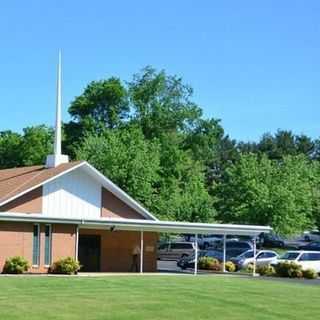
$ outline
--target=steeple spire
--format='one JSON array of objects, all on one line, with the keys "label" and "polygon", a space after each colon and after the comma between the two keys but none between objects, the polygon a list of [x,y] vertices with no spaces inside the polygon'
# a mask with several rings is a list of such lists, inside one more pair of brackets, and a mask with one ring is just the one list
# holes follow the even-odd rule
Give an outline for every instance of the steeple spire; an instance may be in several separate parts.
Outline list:
[{"label": "steeple spire", "polygon": [[59,51],[58,65],[57,74],[57,86],[56,91],[57,89],[56,97],[57,101],[56,102],[56,114],[55,129],[54,150],[54,154],[52,155],[48,155],[46,161],[46,167],[49,168],[56,167],[61,164],[69,162],[68,156],[66,155],[62,155],[61,152],[61,108],[62,104],[61,85],[62,80],[61,71],[62,67],[61,66],[61,51]]},{"label": "steeple spire", "polygon": [[55,131],[54,152],[55,155],[60,155],[61,153],[61,106],[62,102],[61,91],[61,49],[59,52],[57,76],[57,86],[56,107],[56,116]]}]

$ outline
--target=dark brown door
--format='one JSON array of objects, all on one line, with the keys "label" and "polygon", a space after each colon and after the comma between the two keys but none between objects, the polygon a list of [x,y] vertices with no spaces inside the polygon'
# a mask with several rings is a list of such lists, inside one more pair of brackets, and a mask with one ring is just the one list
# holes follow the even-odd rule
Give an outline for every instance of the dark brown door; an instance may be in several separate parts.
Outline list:
[{"label": "dark brown door", "polygon": [[99,272],[100,270],[100,264],[101,244],[101,240],[99,235],[79,235],[79,260],[82,267],[80,271],[87,272]]}]

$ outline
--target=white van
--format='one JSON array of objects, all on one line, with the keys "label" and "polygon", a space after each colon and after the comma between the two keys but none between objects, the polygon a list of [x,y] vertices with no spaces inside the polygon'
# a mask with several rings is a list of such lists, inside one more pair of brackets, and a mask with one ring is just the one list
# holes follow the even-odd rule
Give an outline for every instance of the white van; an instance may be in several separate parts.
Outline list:
[{"label": "white van", "polygon": [[313,269],[318,273],[320,273],[320,251],[288,251],[278,259],[276,263],[285,262],[294,262],[302,266],[303,269]]},{"label": "white van", "polygon": [[168,243],[163,243],[159,245],[158,250],[158,260],[178,260],[181,258],[194,254],[195,250],[195,244],[192,242],[170,242]]}]

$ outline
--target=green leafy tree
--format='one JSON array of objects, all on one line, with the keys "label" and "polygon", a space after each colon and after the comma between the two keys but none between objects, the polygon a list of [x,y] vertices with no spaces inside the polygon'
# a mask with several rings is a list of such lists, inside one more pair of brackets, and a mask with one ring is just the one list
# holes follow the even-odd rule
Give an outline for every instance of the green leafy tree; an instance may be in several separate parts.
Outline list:
[{"label": "green leafy tree", "polygon": [[22,138],[20,134],[12,132],[13,131],[4,131],[0,132],[0,169],[11,168],[21,166],[23,161],[22,160],[20,151],[21,141],[22,143]]},{"label": "green leafy tree", "polygon": [[194,121],[198,119],[201,115],[201,110],[191,99],[193,92],[191,88],[183,83],[181,78],[174,76],[167,75],[164,71],[158,72],[151,67],[147,67],[139,74],[134,75],[133,81],[129,83],[129,91],[130,99],[134,113],[134,120],[140,124],[144,134],[148,138],[159,137],[164,133],[169,132],[184,131],[189,127],[194,125]]},{"label": "green leafy tree", "polygon": [[37,165],[44,164],[47,155],[53,153],[53,130],[43,125],[39,125],[41,126],[29,127],[26,128],[22,131],[24,132],[20,147],[20,152],[22,160],[22,164],[26,166],[33,165]]},{"label": "green leafy tree", "polygon": [[107,128],[116,128],[122,121],[128,117],[129,109],[127,91],[125,87],[121,83],[120,79],[112,77],[106,80],[96,81],[91,82],[85,89],[84,92],[73,101],[69,109],[70,114],[76,121],[81,122],[87,118],[91,118],[97,123],[101,123]]},{"label": "green leafy tree", "polygon": [[160,158],[161,174],[158,185],[159,195],[155,202],[156,210],[161,217],[165,219],[185,221],[203,221],[213,221],[215,216],[215,210],[213,204],[213,199],[209,193],[206,184],[205,173],[205,168],[202,163],[193,159],[190,152],[184,150],[181,142],[183,138],[178,133],[169,133],[161,136],[161,147]]},{"label": "green leafy tree", "polygon": [[23,166],[36,165],[43,164],[47,155],[52,152],[52,141],[53,133],[51,129],[43,125],[38,126],[23,128],[23,135],[9,131],[1,132],[0,135],[0,168],[9,168]]},{"label": "green leafy tree", "polygon": [[64,151],[74,158],[77,146],[85,136],[92,134],[101,134],[106,128],[113,129],[118,127],[128,120],[130,108],[129,109],[128,93],[126,88],[118,78],[112,77],[106,80],[96,81],[91,82],[80,96],[76,97],[69,107],[69,112],[72,117],[72,121],[64,125],[65,139],[66,139],[65,144]]},{"label": "green leafy tree", "polygon": [[226,179],[222,184],[217,187],[217,195],[219,199],[217,206],[220,219],[226,222],[246,223],[253,224],[271,225],[277,233],[286,234],[291,234],[302,231],[306,228],[311,226],[313,222],[312,187],[312,169],[309,161],[303,156],[294,157],[290,156],[286,157],[280,162],[270,160],[264,155],[260,157],[257,155],[250,154],[241,156],[239,161],[227,168],[226,173]]},{"label": "green leafy tree", "polygon": [[157,141],[147,141],[139,128],[131,127],[127,127],[124,129],[108,129],[101,135],[90,135],[85,138],[83,142],[76,151],[76,155],[77,159],[87,160],[89,162],[132,196],[149,208],[152,207],[152,203],[154,198],[154,186],[158,180],[159,166],[159,145]]}]

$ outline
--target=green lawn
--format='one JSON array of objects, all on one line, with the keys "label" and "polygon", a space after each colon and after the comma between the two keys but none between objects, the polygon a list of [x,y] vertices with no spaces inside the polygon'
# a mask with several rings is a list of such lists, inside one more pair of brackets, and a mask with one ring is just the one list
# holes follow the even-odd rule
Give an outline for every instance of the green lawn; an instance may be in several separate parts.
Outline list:
[{"label": "green lawn", "polygon": [[0,319],[10,320],[57,319],[81,319],[85,320],[96,319],[125,319],[134,320],[153,319],[176,319],[215,319],[224,320],[251,319],[255,320],[264,319],[268,320],[277,319],[281,320],[298,319],[318,319],[320,314],[320,286],[281,282],[267,280],[238,278],[225,276],[201,276],[195,277],[191,276],[112,276],[95,278],[79,277],[0,277]]}]

